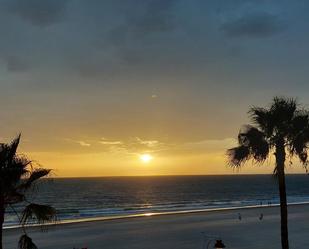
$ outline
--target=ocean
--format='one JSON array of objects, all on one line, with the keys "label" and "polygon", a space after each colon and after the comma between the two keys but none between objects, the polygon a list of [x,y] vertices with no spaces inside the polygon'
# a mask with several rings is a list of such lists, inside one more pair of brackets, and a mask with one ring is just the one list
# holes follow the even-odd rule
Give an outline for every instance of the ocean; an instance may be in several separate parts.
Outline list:
[{"label": "ocean", "polygon": [[[51,205],[57,209],[59,221],[64,221],[82,219],[88,219],[100,217],[108,217],[127,216],[139,214],[172,212],[177,211],[201,210],[206,209],[239,207],[274,204],[279,204],[277,183],[276,179],[270,175],[231,175],[229,176],[156,176],[134,177],[111,177],[89,178],[68,178],[50,179],[42,181],[41,183],[28,198],[37,203]],[[287,185],[287,194],[289,203],[309,202],[309,175],[287,175],[286,179]],[[19,224],[13,211],[8,208],[4,226],[8,227]],[[20,210],[19,205],[16,210]]]}]

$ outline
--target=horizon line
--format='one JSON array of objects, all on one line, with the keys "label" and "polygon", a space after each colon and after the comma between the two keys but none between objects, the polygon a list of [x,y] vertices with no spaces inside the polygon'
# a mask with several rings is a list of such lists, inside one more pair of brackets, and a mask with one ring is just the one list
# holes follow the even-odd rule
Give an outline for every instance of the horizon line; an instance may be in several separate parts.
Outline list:
[{"label": "horizon line", "polygon": [[[168,174],[148,175],[115,175],[95,176],[52,176],[47,178],[50,178],[55,179],[55,178],[59,179],[60,178],[103,178],[122,177],[177,177],[196,176],[196,177],[203,176],[256,176],[261,175],[270,176],[274,176],[274,174],[268,173],[254,173],[256,174],[250,173],[245,173],[243,174]],[[309,173],[286,173],[286,175],[309,175]]]}]

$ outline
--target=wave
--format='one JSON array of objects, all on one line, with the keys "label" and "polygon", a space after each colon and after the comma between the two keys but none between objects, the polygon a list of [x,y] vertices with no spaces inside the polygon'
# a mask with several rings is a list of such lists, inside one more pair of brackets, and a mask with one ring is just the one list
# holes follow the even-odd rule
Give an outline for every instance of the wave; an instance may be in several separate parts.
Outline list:
[{"label": "wave", "polygon": [[[203,212],[222,211],[234,210],[245,209],[257,208],[274,207],[278,207],[279,205],[280,204],[275,204],[267,205],[263,205],[241,206],[230,207],[212,208],[202,209],[184,210],[174,211],[158,212],[146,213],[142,213],[123,215],[103,216],[83,218],[73,219],[67,219],[61,220],[56,223],[47,223],[43,225],[45,226],[49,226],[61,224],[68,224],[85,222],[102,221],[118,219],[123,219],[141,217],[147,217],[152,216],[180,214],[199,213]],[[11,225],[4,226],[3,229],[11,229],[20,228],[21,226],[17,224],[9,224]],[[293,203],[288,203],[288,205],[308,205],[309,203],[309,202],[297,202]],[[40,226],[42,225],[34,224],[29,224],[28,226],[35,227]]]},{"label": "wave", "polygon": [[[232,201],[228,200],[217,200],[204,202],[202,201],[198,201],[193,203],[184,201],[182,202],[175,202],[156,204],[158,205],[143,204],[136,206],[128,206],[112,208],[95,208],[91,209],[85,208],[65,208],[57,210],[57,216],[58,222],[62,223],[81,222],[81,221],[98,220],[133,217],[140,216],[179,213],[195,212],[217,210],[221,210],[256,207],[275,206],[279,204],[279,198],[274,198],[270,200],[260,200],[262,199]],[[288,196],[288,202],[290,205],[299,204],[305,204],[309,203],[309,196]],[[10,228],[18,226],[18,222],[12,212],[6,212],[6,219],[4,224],[4,228]]]}]

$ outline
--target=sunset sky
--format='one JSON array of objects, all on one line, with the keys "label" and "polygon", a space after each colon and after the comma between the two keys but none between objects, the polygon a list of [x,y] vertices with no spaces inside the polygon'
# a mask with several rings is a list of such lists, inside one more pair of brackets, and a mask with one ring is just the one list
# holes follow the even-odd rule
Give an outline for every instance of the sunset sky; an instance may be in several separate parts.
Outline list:
[{"label": "sunset sky", "polygon": [[[245,1],[163,0],[125,0],[121,1],[77,0],[0,0],[0,87],[0,138],[5,143],[22,131],[21,151],[46,167],[53,168],[56,176],[160,175],[165,174],[238,174],[226,165],[225,150],[234,145],[239,128],[248,121],[247,110],[252,105],[266,106],[274,95],[297,97],[300,102],[309,108],[309,72],[308,1],[277,1],[249,0]],[[248,165],[239,173],[272,173],[272,160],[264,167]],[[297,163],[288,172],[305,172]],[[148,162],[141,160],[140,156],[146,154],[152,157]]]}]

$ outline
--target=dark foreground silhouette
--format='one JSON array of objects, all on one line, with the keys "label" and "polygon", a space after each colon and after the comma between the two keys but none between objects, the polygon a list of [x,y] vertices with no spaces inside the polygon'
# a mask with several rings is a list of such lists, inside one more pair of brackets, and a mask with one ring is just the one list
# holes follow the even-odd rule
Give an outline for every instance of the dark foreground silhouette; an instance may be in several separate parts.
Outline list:
[{"label": "dark foreground silhouette", "polygon": [[[41,223],[54,221],[56,212],[54,208],[46,205],[42,205],[34,203],[27,199],[26,194],[33,189],[32,187],[37,184],[39,179],[48,175],[52,171],[44,168],[35,168],[32,162],[23,155],[16,154],[20,139],[20,136],[19,136],[9,144],[0,144],[0,249],[3,249],[2,237],[3,233],[3,227],[5,212],[7,209],[11,209],[17,216],[22,227],[23,233],[19,240],[18,245],[19,249],[36,249],[37,247],[27,233],[25,225],[30,221],[33,223],[34,221]],[[15,209],[16,204],[25,205],[23,212],[20,215]]]},{"label": "dark foreground silhouette", "polygon": [[309,140],[309,115],[307,110],[300,108],[296,100],[292,99],[275,97],[271,105],[267,108],[254,107],[249,110],[249,115],[253,125],[245,125],[240,131],[238,137],[239,146],[229,149],[227,153],[231,166],[236,167],[240,167],[247,161],[251,160],[258,164],[264,162],[270,155],[275,154],[275,162],[274,174],[278,181],[280,197],[281,225],[281,243],[283,249],[289,249],[288,232],[288,219],[286,193],[285,174],[285,161],[287,157],[290,159],[296,155],[299,159],[305,168],[307,164],[307,147]]}]

